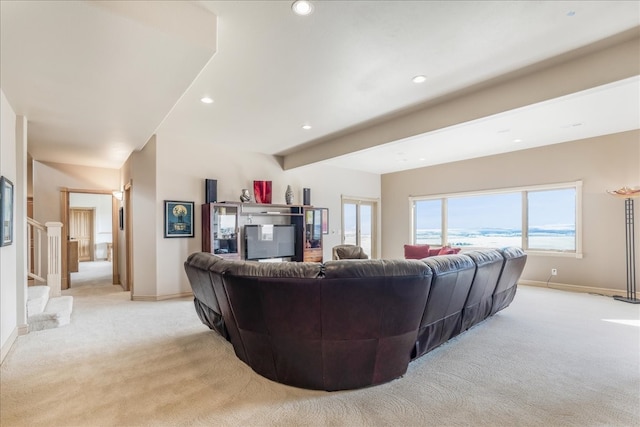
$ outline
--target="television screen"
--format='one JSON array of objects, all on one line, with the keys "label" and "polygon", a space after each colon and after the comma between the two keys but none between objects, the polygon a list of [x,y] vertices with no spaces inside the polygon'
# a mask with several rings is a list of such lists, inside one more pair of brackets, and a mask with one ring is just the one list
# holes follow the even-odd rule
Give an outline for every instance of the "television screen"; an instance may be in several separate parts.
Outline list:
[{"label": "television screen", "polygon": [[245,258],[248,260],[253,260],[273,258],[291,257],[295,255],[295,225],[253,225],[245,225]]}]

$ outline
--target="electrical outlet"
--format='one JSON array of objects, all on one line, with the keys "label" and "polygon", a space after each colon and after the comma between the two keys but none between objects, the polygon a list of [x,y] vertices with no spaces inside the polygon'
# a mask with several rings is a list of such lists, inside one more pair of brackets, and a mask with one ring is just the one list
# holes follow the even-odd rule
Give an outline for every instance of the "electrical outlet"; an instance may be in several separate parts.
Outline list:
[{"label": "electrical outlet", "polygon": [[558,270],[556,268],[552,268],[554,269],[551,269],[551,274],[552,276],[556,276],[558,274]]}]

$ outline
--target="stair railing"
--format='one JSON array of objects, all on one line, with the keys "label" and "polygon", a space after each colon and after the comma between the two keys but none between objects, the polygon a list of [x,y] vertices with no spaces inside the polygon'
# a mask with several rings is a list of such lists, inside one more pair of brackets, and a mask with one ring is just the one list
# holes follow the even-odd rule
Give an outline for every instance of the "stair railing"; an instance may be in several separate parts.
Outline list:
[{"label": "stair railing", "polygon": [[[31,218],[27,218],[27,235],[30,246],[27,257],[27,273],[28,277],[40,282],[45,282],[50,288],[51,296],[55,297],[61,295],[61,242],[62,236],[61,229],[63,224],[59,222],[48,222],[43,225]],[[46,280],[42,271],[42,255],[45,249],[48,263]],[[47,236],[46,245],[43,242],[43,235]]]},{"label": "stair railing", "polygon": [[43,232],[46,236],[46,227],[40,223],[31,218],[27,218],[27,239],[30,245],[27,258],[27,273],[28,277],[40,282],[46,282],[46,280],[43,276],[42,269],[42,238]]}]

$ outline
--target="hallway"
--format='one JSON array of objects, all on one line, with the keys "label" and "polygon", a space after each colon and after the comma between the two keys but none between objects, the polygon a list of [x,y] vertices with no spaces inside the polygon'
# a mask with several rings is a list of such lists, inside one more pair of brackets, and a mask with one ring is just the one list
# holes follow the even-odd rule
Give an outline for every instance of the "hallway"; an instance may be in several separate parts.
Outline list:
[{"label": "hallway", "polygon": [[112,262],[108,261],[93,261],[91,262],[79,262],[79,271],[75,273],[71,273],[71,277],[70,288],[76,288],[89,286],[106,285],[112,285]]}]

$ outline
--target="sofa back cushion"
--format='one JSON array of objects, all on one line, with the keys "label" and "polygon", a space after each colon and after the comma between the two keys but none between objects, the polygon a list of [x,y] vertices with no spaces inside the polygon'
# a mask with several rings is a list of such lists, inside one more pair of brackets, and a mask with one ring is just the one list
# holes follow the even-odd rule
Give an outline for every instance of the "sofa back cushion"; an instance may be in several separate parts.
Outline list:
[{"label": "sofa back cushion", "polygon": [[215,262],[221,258],[211,254],[203,252],[198,252],[190,255],[184,263],[185,271],[190,282],[194,296],[207,306],[216,312],[220,313],[220,307],[211,285],[209,274],[209,269]]},{"label": "sofa back cushion", "polygon": [[504,258],[498,250],[492,249],[485,249],[465,252],[465,255],[471,258],[476,265],[476,271],[466,303],[463,311],[461,328],[460,332],[464,331],[485,319],[491,314],[493,295],[504,264]]},{"label": "sofa back cushion", "polygon": [[322,301],[323,358],[326,389],[347,389],[386,382],[405,374],[416,339],[418,329],[430,288],[431,270],[423,263],[416,260],[368,260],[364,261],[332,261],[325,264],[325,277],[322,281]]},{"label": "sofa back cushion", "polygon": [[223,336],[228,339],[228,334],[219,303],[213,287],[209,271],[210,267],[221,258],[209,253],[200,252],[190,255],[184,264],[185,271],[191,285],[194,296],[194,303],[196,312],[203,323]]},{"label": "sofa back cushion", "polygon": [[501,274],[493,294],[493,298],[491,314],[492,315],[505,308],[510,305],[515,295],[517,287],[517,283],[524,269],[527,257],[523,250],[517,247],[510,247],[508,248],[499,249],[505,260]]},{"label": "sofa back cushion", "polygon": [[[320,279],[322,275],[322,264],[298,262],[272,263],[262,263],[254,261],[236,261],[220,260],[210,266],[211,279],[218,298],[231,343],[237,356],[260,374],[274,380],[297,386],[300,378],[306,378],[313,384],[321,384],[321,373],[316,374],[319,364],[321,330],[320,325]],[[289,354],[287,358],[280,360],[273,359],[275,354]],[[304,372],[307,367],[312,370]]]},{"label": "sofa back cushion", "polygon": [[230,316],[237,327],[228,329],[237,354],[257,372],[266,377],[285,384],[314,389],[335,390],[355,388],[389,381],[405,374],[430,287],[431,273],[429,268],[419,261],[399,260],[342,260],[328,262],[324,265],[312,263],[281,263],[274,266],[213,266],[214,273],[221,277],[228,296],[229,307],[228,312],[222,304],[225,319]]},{"label": "sofa back cushion", "polygon": [[414,357],[418,357],[443,343],[456,334],[460,327],[461,314],[472,283],[476,267],[472,259],[464,255],[446,255],[444,256],[431,257],[422,261],[431,268],[433,275],[430,293],[421,322],[421,326],[418,337]]}]

